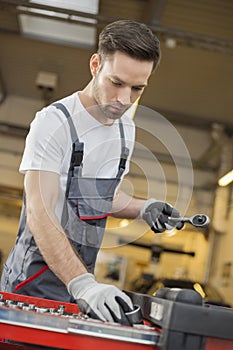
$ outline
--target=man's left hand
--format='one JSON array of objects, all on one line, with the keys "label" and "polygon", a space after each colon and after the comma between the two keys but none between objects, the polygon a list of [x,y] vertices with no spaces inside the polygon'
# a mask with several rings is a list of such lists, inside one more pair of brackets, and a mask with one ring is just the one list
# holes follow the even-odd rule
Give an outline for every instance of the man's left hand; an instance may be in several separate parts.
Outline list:
[{"label": "man's left hand", "polygon": [[179,229],[180,229],[185,225],[181,222],[177,222],[172,220],[169,220],[169,218],[178,218],[180,217],[180,213],[168,203],[151,198],[146,201],[141,209],[141,210],[140,214],[142,219],[148,224],[155,233],[160,233],[174,228]]}]

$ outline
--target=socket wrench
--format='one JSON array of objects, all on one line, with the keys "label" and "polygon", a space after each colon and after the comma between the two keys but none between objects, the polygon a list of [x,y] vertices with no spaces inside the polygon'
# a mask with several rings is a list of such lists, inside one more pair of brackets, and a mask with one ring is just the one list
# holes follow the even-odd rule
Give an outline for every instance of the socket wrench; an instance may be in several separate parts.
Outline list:
[{"label": "socket wrench", "polygon": [[172,217],[168,217],[168,219],[169,221],[174,223],[175,222],[179,222],[192,224],[193,226],[201,228],[205,228],[209,226],[210,222],[210,220],[208,216],[203,214],[197,214],[191,217],[180,217],[176,218]]}]

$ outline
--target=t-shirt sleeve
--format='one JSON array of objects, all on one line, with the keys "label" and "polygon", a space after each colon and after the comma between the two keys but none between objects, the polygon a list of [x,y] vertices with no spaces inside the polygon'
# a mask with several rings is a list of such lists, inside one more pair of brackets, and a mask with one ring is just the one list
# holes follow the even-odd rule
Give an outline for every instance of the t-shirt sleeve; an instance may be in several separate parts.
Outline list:
[{"label": "t-shirt sleeve", "polygon": [[46,108],[37,113],[35,118],[30,125],[30,130],[27,136],[26,141],[25,148],[19,170],[22,174],[29,170],[41,170],[54,172],[60,174],[62,163],[66,149],[63,148],[68,144],[68,137],[66,124],[66,118],[61,116],[61,112],[56,110],[53,108]]}]

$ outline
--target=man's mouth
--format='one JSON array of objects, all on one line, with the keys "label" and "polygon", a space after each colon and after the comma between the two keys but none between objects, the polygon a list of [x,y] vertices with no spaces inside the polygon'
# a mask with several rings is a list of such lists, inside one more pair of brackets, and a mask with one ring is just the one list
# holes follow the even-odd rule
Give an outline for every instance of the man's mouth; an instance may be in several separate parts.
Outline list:
[{"label": "man's mouth", "polygon": [[110,105],[109,108],[110,111],[117,113],[123,113],[124,111],[124,109],[122,108],[120,108],[116,106]]},{"label": "man's mouth", "polygon": [[108,106],[110,110],[111,110],[117,113],[124,113],[128,108],[128,106],[116,104],[109,104]]}]

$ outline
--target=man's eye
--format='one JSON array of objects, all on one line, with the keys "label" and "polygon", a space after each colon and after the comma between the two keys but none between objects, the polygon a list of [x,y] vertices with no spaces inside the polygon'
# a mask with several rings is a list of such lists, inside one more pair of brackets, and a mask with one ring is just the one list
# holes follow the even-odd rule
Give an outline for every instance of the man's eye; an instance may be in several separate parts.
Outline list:
[{"label": "man's eye", "polygon": [[140,91],[143,90],[143,87],[132,87],[132,90],[136,91]]},{"label": "man's eye", "polygon": [[121,86],[121,83],[115,81],[111,81],[113,85],[117,86]]}]

